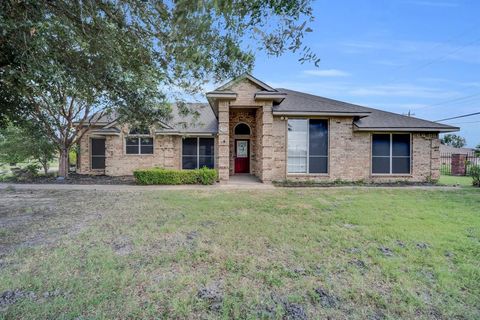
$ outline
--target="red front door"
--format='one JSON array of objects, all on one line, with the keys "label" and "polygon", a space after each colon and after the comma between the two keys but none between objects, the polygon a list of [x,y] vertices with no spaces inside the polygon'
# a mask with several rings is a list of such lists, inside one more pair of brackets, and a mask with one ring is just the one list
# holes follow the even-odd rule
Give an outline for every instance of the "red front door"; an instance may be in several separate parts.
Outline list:
[{"label": "red front door", "polygon": [[235,173],[249,173],[249,140],[235,140]]}]

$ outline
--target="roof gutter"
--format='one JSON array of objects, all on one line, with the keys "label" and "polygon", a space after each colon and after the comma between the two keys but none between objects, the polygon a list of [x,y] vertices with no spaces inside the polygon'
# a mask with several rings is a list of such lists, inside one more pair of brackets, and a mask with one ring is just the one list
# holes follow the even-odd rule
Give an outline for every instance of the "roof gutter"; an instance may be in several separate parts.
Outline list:
[{"label": "roof gutter", "polygon": [[210,137],[211,136],[215,136],[217,133],[193,132],[180,132],[176,131],[174,132],[156,132],[155,135],[164,135],[169,136],[167,135],[174,136],[193,136],[197,137],[202,136],[206,136]]},{"label": "roof gutter", "polygon": [[356,116],[361,117],[365,117],[370,115],[370,112],[317,112],[307,112],[287,111],[273,111],[273,115],[292,116],[350,116],[354,117]]},{"label": "roof gutter", "polygon": [[358,127],[356,124],[353,130],[358,131],[386,131],[384,132],[393,131],[403,131],[410,132],[414,131],[419,132],[453,132],[458,131],[461,129],[457,127],[446,128],[442,127],[443,128],[428,127],[430,128],[422,127],[368,127]]},{"label": "roof gutter", "polygon": [[91,133],[92,135],[109,136],[120,136],[120,133],[118,132],[109,132],[94,130],[92,130]]}]

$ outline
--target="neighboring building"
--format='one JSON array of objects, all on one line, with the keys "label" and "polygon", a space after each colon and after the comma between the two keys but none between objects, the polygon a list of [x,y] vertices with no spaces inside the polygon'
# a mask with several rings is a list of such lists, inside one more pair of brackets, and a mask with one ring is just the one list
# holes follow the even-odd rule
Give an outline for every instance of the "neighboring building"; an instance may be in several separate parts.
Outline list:
[{"label": "neighboring building", "polygon": [[237,174],[253,174],[265,183],[276,180],[359,181],[385,182],[390,181],[422,181],[439,178],[440,158],[438,133],[457,131],[455,127],[285,89],[275,89],[248,74],[246,74],[205,95],[210,103],[189,105],[200,114],[195,121],[192,116],[180,117],[177,108],[173,108],[173,119],[149,130],[119,126],[113,116],[100,118],[81,140],[78,172],[84,174],[129,175],[137,168],[160,167],[176,169],[190,169],[205,166],[218,169],[220,182],[227,182],[230,176]]},{"label": "neighboring building", "polygon": [[475,149],[473,148],[467,148],[465,147],[459,148],[447,145],[441,144],[440,145],[440,153],[443,154],[465,154],[472,155],[475,153]]}]

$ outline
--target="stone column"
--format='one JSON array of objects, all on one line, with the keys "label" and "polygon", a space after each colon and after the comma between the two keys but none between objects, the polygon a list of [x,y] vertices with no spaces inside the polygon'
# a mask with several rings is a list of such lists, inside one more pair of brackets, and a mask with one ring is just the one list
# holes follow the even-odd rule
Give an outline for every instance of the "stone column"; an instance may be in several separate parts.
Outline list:
[{"label": "stone column", "polygon": [[226,183],[229,179],[229,127],[229,101],[219,101],[218,112],[219,125],[218,128],[219,133],[218,134],[218,169],[219,179],[221,183]]},{"label": "stone column", "polygon": [[466,174],[466,155],[464,154],[452,154],[451,157],[451,174],[455,176],[465,176]]},{"label": "stone column", "polygon": [[260,134],[261,134],[262,147],[261,158],[261,171],[260,178],[264,183],[268,183],[272,181],[273,157],[273,124],[272,101],[267,101],[262,108],[262,126]]}]

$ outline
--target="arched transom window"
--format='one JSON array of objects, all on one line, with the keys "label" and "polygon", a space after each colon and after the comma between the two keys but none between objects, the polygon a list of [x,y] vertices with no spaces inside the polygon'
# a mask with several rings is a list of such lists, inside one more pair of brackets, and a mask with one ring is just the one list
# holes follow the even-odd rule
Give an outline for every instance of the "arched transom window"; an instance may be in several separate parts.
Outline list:
[{"label": "arched transom window", "polygon": [[251,135],[250,128],[247,124],[243,123],[240,123],[235,126],[234,133],[236,135]]}]

